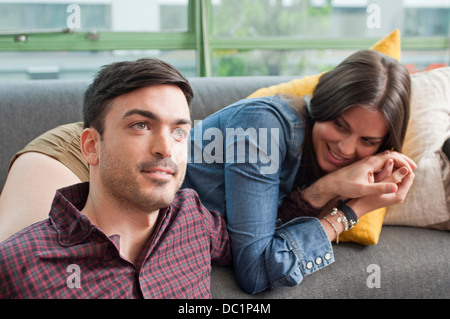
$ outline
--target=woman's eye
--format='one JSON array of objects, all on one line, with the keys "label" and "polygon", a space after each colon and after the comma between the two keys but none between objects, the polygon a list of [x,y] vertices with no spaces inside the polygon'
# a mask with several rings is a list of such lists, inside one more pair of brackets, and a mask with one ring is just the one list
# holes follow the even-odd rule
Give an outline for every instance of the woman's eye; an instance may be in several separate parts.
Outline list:
[{"label": "woman's eye", "polygon": [[378,144],[373,141],[369,139],[363,138],[363,143],[368,146],[371,147],[378,146],[376,145]]},{"label": "woman's eye", "polygon": [[342,125],[337,119],[334,123],[336,127],[340,130],[344,130],[345,129],[343,125]]},{"label": "woman's eye", "polygon": [[177,141],[180,141],[186,138],[187,136],[187,131],[181,128],[177,128],[172,131],[172,134]]}]

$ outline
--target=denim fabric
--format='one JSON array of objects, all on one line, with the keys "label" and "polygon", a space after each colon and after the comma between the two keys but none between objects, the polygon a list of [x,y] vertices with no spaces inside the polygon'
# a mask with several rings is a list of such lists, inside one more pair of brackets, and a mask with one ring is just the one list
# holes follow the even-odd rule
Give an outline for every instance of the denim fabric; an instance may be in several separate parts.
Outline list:
[{"label": "denim fabric", "polygon": [[302,281],[303,277],[333,262],[334,258],[331,244],[321,224],[316,218],[306,217],[299,217],[277,227],[276,223],[278,207],[284,197],[290,193],[300,162],[300,151],[304,136],[304,121],[284,97],[273,96],[271,97],[242,100],[215,113],[204,120],[196,123],[190,134],[189,156],[186,177],[183,187],[193,188],[197,191],[203,204],[209,209],[221,212],[226,218],[231,241],[236,279],[243,290],[249,293],[256,293],[270,287],[295,285]]}]

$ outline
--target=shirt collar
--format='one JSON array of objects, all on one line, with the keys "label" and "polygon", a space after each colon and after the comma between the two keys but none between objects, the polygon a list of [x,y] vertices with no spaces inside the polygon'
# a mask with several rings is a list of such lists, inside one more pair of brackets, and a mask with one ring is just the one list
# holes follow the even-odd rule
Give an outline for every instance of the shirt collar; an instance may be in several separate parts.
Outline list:
[{"label": "shirt collar", "polygon": [[77,184],[57,190],[53,202],[49,217],[58,234],[58,240],[62,246],[71,246],[83,242],[97,227],[90,222],[90,219],[80,212],[85,206],[89,191],[89,182]]},{"label": "shirt collar", "polygon": [[[104,234],[98,227],[91,223],[88,217],[81,213],[86,203],[89,192],[89,182],[85,182],[57,190],[53,202],[49,217],[57,232],[59,243],[63,246],[70,246],[78,244],[84,241],[94,231]],[[171,207],[160,209],[157,226],[152,237],[152,243],[159,239],[157,234],[158,229],[165,228],[164,220],[170,215]],[[110,236],[104,235],[118,245],[118,240],[113,240]]]}]

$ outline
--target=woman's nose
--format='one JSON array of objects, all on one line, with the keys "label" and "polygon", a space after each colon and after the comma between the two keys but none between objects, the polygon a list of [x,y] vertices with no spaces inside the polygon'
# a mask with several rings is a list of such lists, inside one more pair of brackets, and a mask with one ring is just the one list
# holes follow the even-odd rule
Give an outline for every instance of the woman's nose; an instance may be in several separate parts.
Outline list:
[{"label": "woman's nose", "polygon": [[338,143],[338,149],[341,154],[342,155],[347,157],[350,156],[354,155],[356,150],[356,141],[354,138],[350,137],[343,139]]}]

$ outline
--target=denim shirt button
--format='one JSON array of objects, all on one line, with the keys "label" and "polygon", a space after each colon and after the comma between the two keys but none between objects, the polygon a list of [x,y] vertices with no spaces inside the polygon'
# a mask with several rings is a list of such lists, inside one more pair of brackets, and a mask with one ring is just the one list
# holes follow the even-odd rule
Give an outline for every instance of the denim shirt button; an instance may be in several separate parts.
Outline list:
[{"label": "denim shirt button", "polygon": [[330,253],[326,253],[324,257],[326,259],[324,260],[328,260],[327,261],[331,259],[331,254]]},{"label": "denim shirt button", "polygon": [[306,265],[307,270],[308,269],[312,269],[313,265],[313,263],[312,262],[308,262]]},{"label": "denim shirt button", "polygon": [[316,257],[315,263],[318,265],[322,264],[322,258],[318,257],[317,259]]}]

